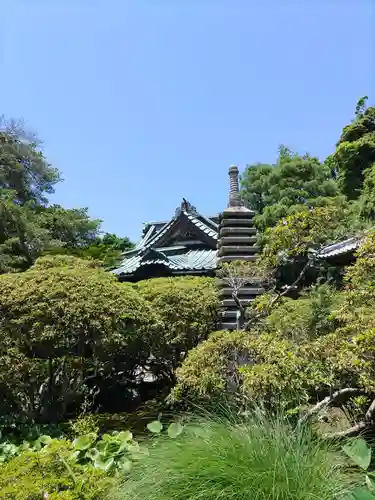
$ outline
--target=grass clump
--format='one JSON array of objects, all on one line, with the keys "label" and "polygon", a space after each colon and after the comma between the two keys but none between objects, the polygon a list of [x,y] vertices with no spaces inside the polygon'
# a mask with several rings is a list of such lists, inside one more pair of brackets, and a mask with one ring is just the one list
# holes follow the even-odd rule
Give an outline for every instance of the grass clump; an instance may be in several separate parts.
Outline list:
[{"label": "grass clump", "polygon": [[331,500],[345,497],[349,486],[339,462],[340,459],[327,444],[320,441],[311,431],[309,427],[293,428],[282,418],[269,418],[256,412],[246,423],[214,418],[201,420],[198,424],[185,427],[184,433],[177,439],[160,438],[151,449],[149,455],[122,486],[115,500],[285,500]]}]

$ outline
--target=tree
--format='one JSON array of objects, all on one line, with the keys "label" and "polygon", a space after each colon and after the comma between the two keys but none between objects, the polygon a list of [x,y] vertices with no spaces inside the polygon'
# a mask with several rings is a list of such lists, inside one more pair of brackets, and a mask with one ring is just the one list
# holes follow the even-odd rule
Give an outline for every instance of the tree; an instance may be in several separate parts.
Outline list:
[{"label": "tree", "polygon": [[375,162],[375,106],[367,107],[367,95],[358,101],[355,114],[355,118],[351,124],[344,127],[340,138],[336,146],[335,152],[327,158],[326,164],[337,177],[339,186],[342,193],[350,200],[354,200],[360,198],[367,171],[371,174],[371,169]]},{"label": "tree", "polygon": [[6,190],[10,191],[14,194],[13,201],[22,205],[32,200],[37,205],[43,205],[47,202],[46,195],[53,193],[55,184],[61,180],[58,170],[52,167],[47,161],[40,148],[40,142],[32,135],[25,132],[22,122],[6,121],[3,116],[0,120],[0,190]]},{"label": "tree", "polygon": [[359,216],[363,218],[368,219],[372,222],[375,218],[375,161],[372,166],[367,169],[363,171],[364,178],[362,192],[358,200],[357,204],[359,211]]},{"label": "tree", "polygon": [[102,260],[104,267],[114,267],[120,260],[122,252],[134,246],[127,238],[119,238],[115,235],[106,234],[100,238],[100,220],[91,219],[86,209],[80,208],[66,209],[59,205],[48,205],[48,195],[54,192],[54,187],[61,179],[58,171],[49,164],[42,151],[40,142],[32,135],[26,133],[21,123],[2,120],[0,125],[0,274],[6,272],[23,271],[29,268],[41,254],[69,254],[88,259]]},{"label": "tree", "polygon": [[83,253],[85,249],[98,239],[97,235],[99,230],[100,221],[91,219],[88,215],[86,209],[65,209],[56,205],[49,207],[40,206],[36,208],[33,201],[28,201],[22,205],[14,203],[14,192],[7,190],[0,190],[0,272],[22,271],[31,266],[39,255],[50,253]]},{"label": "tree", "polygon": [[89,245],[74,252],[81,256],[82,258],[95,259],[103,262],[104,267],[108,268],[112,268],[118,265],[121,261],[122,253],[133,248],[134,244],[126,237],[119,237],[114,234],[105,233],[103,237],[97,237],[95,241]]},{"label": "tree", "polygon": [[48,257],[39,258],[35,265],[25,272],[0,276],[0,391],[2,396],[0,413],[4,419],[13,417],[20,421],[52,422],[61,420],[78,410],[86,396],[95,407],[96,398],[108,397],[105,391],[116,386],[118,403],[132,399],[137,386],[137,369],[147,363],[152,352],[158,321],[150,305],[132,287],[121,284],[109,273],[97,268],[96,263],[67,256]]},{"label": "tree", "polygon": [[60,241],[62,246],[73,249],[86,247],[97,241],[101,221],[92,219],[89,217],[87,208],[73,209],[66,209],[58,205],[50,205],[52,206],[38,208],[35,212],[36,217],[40,226],[47,230],[52,240]]},{"label": "tree", "polygon": [[23,271],[32,265],[38,255],[48,248],[54,248],[62,243],[53,239],[47,229],[40,226],[33,207],[33,202],[28,202],[21,206],[21,205],[14,203],[14,192],[7,190],[0,190],[0,274],[5,272],[16,271]]},{"label": "tree", "polygon": [[[178,401],[190,400],[202,402],[233,399],[240,402],[255,401],[273,408],[281,403],[292,411],[300,411],[308,405],[313,405],[309,411],[302,410],[301,421],[315,416],[332,405],[338,405],[351,412],[355,408],[355,414],[349,413],[352,427],[326,437],[344,437],[373,429],[375,424],[375,389],[374,378],[375,360],[373,347],[375,339],[375,325],[373,313],[375,282],[375,230],[368,233],[358,252],[356,263],[347,269],[344,290],[337,291],[326,284],[303,291],[296,300],[289,299],[281,292],[265,295],[257,302],[251,304],[250,309],[263,313],[256,316],[257,321],[249,324],[249,331],[211,333],[207,340],[191,351],[177,372],[177,384],[171,397]],[[317,225],[301,226],[304,230],[295,232],[285,229],[295,241],[288,238],[274,247],[275,255],[285,244],[293,255],[294,248],[304,251],[310,244],[308,226],[311,230],[310,237],[319,233],[319,224],[326,225],[324,219]]]},{"label": "tree", "polygon": [[241,184],[242,195],[248,207],[258,213],[254,220],[258,228],[262,231],[276,224],[281,218],[296,212],[313,207],[334,203],[339,194],[337,184],[331,174],[330,169],[316,158],[307,154],[301,156],[293,152],[283,145],[279,149],[279,155],[275,165],[269,165],[259,164],[247,167],[242,177]]}]

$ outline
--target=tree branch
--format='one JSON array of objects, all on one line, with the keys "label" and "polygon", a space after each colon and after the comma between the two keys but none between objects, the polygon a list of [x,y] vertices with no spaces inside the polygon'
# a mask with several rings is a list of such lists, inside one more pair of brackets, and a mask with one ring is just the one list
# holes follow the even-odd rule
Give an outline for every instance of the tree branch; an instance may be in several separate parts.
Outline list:
[{"label": "tree branch", "polygon": [[259,319],[260,317],[264,317],[268,315],[270,309],[272,309],[275,305],[278,302],[292,289],[298,286],[298,285],[303,278],[307,270],[310,266],[311,263],[309,259],[294,282],[290,285],[286,286],[284,290],[280,292],[272,299],[268,305],[267,310],[263,310],[258,313],[250,318],[248,322],[244,326],[245,331],[250,325],[253,321]]},{"label": "tree branch", "polygon": [[323,434],[323,438],[326,439],[339,439],[353,437],[358,435],[359,434],[369,426],[369,422],[362,421],[357,424],[345,430],[331,433]]},{"label": "tree branch", "polygon": [[236,304],[239,310],[239,313],[236,319],[237,325],[237,330],[238,330],[242,329],[245,319],[246,307],[244,307],[240,300],[238,296],[238,290],[234,289],[233,289],[232,293],[232,297]]},{"label": "tree branch", "polygon": [[[364,391],[357,388],[345,388],[335,392],[330,396],[328,396],[309,410],[309,411],[298,420],[298,425],[305,423],[310,418],[333,403],[339,400],[345,401],[353,396],[359,395],[364,393]],[[323,435],[323,439],[341,439],[356,436],[363,431],[372,427],[374,423],[375,409],[375,398],[374,398],[367,411],[363,420],[348,429],[331,433],[327,433]]]},{"label": "tree branch", "polygon": [[299,419],[298,426],[304,423],[310,418],[340,399],[346,400],[353,396],[355,396],[363,393],[363,391],[357,388],[344,388],[333,393],[332,395],[328,396],[314,406]]}]

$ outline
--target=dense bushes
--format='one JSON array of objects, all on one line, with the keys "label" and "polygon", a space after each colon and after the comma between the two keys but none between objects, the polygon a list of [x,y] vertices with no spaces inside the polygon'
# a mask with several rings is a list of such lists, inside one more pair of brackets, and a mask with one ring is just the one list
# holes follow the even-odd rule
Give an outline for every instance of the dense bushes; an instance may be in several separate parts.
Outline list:
[{"label": "dense bushes", "polygon": [[139,293],[152,307],[159,320],[158,341],[158,349],[153,351],[153,358],[150,363],[156,369],[165,374],[174,382],[174,372],[176,368],[184,358],[189,350],[196,346],[214,330],[217,323],[218,297],[214,279],[201,277],[174,277],[172,278],[159,278],[142,281],[133,286]]},{"label": "dense bushes", "polygon": [[345,338],[331,334],[310,342],[296,343],[291,340],[284,339],[275,333],[253,334],[246,332],[217,332],[190,353],[177,374],[178,383],[173,392],[174,400],[209,401],[214,397],[225,401],[235,396],[240,400],[249,400],[269,404],[285,403],[290,408],[303,403],[323,397],[335,389],[351,384],[363,384],[367,375],[367,385],[361,387],[370,389],[369,372],[366,368],[366,358],[369,353],[363,344],[349,344]]},{"label": "dense bushes", "polygon": [[173,345],[182,344],[185,351],[197,345],[199,341],[205,338],[209,332],[213,330],[217,320],[218,299],[214,278],[192,277],[159,278],[142,281],[134,286],[146,300],[150,302],[160,318],[166,331],[166,340]]},{"label": "dense bushes", "polygon": [[2,417],[13,415],[20,420],[52,422],[64,418],[87,397],[92,403],[108,377],[126,390],[127,377],[134,379],[134,372],[139,364],[145,363],[149,356],[157,320],[149,304],[131,288],[122,286],[115,278],[87,262],[68,257],[46,257],[40,259],[31,269],[23,273],[0,276],[0,372],[1,412]]},{"label": "dense bushes", "polygon": [[[84,402],[91,409],[101,407],[105,410],[128,409],[170,386],[174,380],[174,371],[188,350],[209,334],[216,319],[217,298],[213,280],[197,278],[182,278],[175,280],[150,280],[137,285],[121,284],[110,274],[96,267],[95,261],[86,261],[67,256],[48,256],[39,259],[27,272],[0,276],[0,407],[3,420],[55,422],[74,415]],[[143,377],[154,376],[154,381],[145,383]]]},{"label": "dense bushes", "polygon": [[348,387],[358,389],[358,393],[370,397],[375,393],[374,377],[375,361],[373,348],[375,341],[375,328],[373,311],[375,274],[374,270],[375,232],[370,232],[359,251],[356,263],[348,270],[345,278],[346,288],[342,291],[335,291],[327,285],[316,287],[296,300],[281,298],[274,306],[269,315],[260,320],[246,332],[216,332],[189,353],[187,358],[177,372],[178,383],[173,393],[174,399],[205,400],[213,397],[226,399],[236,392],[240,397],[267,403],[285,401],[291,409],[299,404],[318,401],[338,390]]}]

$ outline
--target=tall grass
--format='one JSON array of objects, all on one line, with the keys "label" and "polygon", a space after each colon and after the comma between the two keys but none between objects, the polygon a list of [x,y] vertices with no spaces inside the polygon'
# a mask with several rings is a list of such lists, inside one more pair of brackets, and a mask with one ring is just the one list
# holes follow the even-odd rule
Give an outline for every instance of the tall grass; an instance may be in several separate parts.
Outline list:
[{"label": "tall grass", "polygon": [[316,438],[307,426],[294,430],[280,417],[268,418],[257,412],[245,423],[235,423],[229,420],[212,418],[201,421],[175,440],[163,438],[151,448],[150,455],[123,485],[115,498],[121,500],[283,500],[323,500],[342,499],[345,495],[348,486],[337,456],[329,446]]}]

